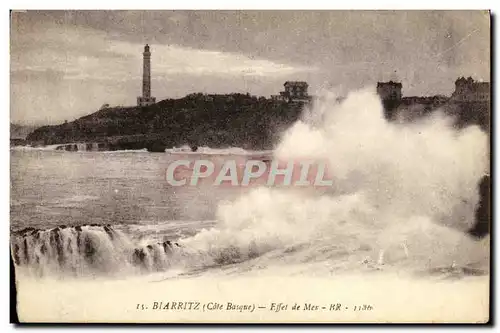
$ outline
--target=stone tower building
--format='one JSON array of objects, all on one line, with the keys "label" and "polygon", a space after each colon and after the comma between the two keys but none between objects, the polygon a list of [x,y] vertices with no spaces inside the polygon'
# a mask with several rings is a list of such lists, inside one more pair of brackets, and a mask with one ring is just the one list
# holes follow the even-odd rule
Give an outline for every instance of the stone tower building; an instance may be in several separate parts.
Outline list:
[{"label": "stone tower building", "polygon": [[384,110],[384,115],[387,120],[393,120],[395,116],[396,110],[401,103],[402,99],[402,84],[399,82],[390,81],[388,82],[377,82],[377,93],[380,97]]},{"label": "stone tower building", "polygon": [[461,77],[456,80],[455,85],[455,90],[452,96],[452,100],[462,102],[490,102],[490,82],[479,82],[474,80],[470,77],[467,78]]},{"label": "stone tower building", "polygon": [[143,79],[142,92],[142,96],[137,97],[137,106],[146,106],[151,105],[156,103],[155,97],[151,97],[151,55],[150,48],[147,43],[144,48],[143,57]]},{"label": "stone tower building", "polygon": [[399,82],[388,81],[390,82],[378,82],[377,85],[377,92],[382,100],[384,101],[388,100],[395,101],[401,100],[402,96],[402,84]]}]

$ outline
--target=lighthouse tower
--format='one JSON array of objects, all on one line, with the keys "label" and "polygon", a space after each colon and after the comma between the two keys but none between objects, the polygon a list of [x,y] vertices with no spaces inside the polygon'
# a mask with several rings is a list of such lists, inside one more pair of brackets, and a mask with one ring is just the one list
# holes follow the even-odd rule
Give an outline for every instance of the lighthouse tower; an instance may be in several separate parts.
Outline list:
[{"label": "lighthouse tower", "polygon": [[142,96],[137,97],[137,106],[146,106],[151,105],[156,103],[155,97],[151,97],[151,55],[150,48],[147,43],[144,48],[143,57],[143,77]]}]

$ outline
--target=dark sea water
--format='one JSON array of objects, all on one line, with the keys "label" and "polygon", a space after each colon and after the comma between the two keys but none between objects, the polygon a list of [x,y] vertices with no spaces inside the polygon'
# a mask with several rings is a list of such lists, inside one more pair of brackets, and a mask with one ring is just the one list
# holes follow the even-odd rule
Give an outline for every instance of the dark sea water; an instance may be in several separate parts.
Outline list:
[{"label": "dark sea water", "polygon": [[189,234],[214,221],[217,203],[228,196],[237,195],[239,189],[221,189],[211,188],[209,191],[199,187],[172,187],[167,183],[165,175],[166,169],[170,162],[177,158],[190,158],[189,156],[140,152],[67,152],[44,150],[28,150],[18,151],[12,150],[11,155],[11,228],[15,230],[30,227],[45,229],[62,225],[72,226],[92,224],[129,225],[142,225],[146,226],[172,224],[181,230],[176,232]]},{"label": "dark sea water", "polygon": [[[12,149],[11,154],[11,228],[17,261],[32,266],[36,266],[36,270],[60,270],[62,265],[68,265],[71,270],[84,266],[84,270],[107,270],[111,268],[85,266],[86,262],[94,263],[94,257],[90,258],[88,253],[104,262],[102,266],[113,266],[121,261],[130,262],[130,254],[139,249],[145,249],[139,255],[140,265],[150,253],[153,245],[164,262],[158,263],[158,258],[144,264],[148,270],[164,268],[170,264],[164,261],[167,255],[163,242],[173,242],[195,235],[201,230],[212,228],[217,224],[216,212],[219,202],[235,199],[245,192],[240,188],[206,186],[202,184],[195,186],[172,187],[166,180],[166,170],[170,162],[179,159],[192,160],[198,158],[220,161],[232,157],[217,155],[207,155],[152,153],[144,151],[98,152],[69,152],[50,150]],[[116,237],[106,234],[104,226],[108,226]],[[57,267],[52,267],[55,261]],[[31,228],[37,231],[32,233]]]}]

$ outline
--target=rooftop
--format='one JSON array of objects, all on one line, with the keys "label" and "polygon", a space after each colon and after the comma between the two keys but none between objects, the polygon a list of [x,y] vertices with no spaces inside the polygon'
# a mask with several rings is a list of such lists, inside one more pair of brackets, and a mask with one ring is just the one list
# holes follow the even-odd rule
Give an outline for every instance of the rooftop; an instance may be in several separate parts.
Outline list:
[{"label": "rooftop", "polygon": [[286,81],[284,84],[285,87],[289,85],[300,86],[308,86],[307,82],[303,81]]},{"label": "rooftop", "polygon": [[395,86],[402,87],[402,83],[398,82],[395,82],[391,80],[392,81],[386,82],[379,82],[377,83],[377,87],[384,86]]}]

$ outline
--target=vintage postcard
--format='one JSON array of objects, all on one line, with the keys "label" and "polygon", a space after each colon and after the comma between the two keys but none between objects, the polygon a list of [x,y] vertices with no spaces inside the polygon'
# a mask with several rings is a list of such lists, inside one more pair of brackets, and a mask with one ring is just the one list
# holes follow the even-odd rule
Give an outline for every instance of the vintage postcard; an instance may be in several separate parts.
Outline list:
[{"label": "vintage postcard", "polygon": [[16,292],[14,300],[20,323],[487,323],[490,319],[490,134],[491,128],[490,11],[215,11],[10,11],[10,252]]}]

